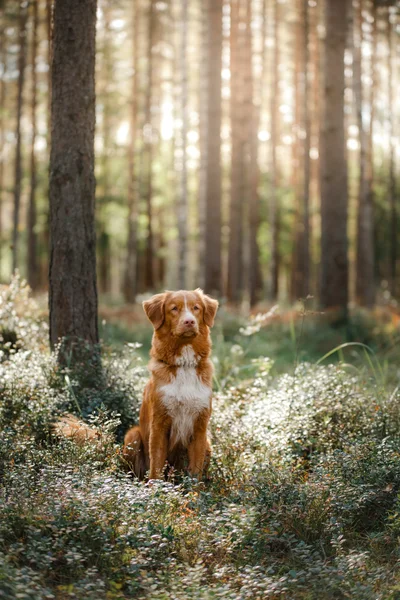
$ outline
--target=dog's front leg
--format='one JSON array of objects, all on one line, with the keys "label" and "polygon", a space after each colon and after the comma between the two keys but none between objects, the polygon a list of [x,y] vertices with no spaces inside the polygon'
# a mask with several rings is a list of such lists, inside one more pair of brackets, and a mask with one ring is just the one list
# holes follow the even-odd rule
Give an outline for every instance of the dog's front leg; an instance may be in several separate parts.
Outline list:
[{"label": "dog's front leg", "polygon": [[151,428],[149,444],[150,464],[150,479],[162,479],[164,466],[167,458],[168,446],[168,429],[159,423],[153,423]]},{"label": "dog's front leg", "polygon": [[207,423],[202,423],[200,428],[195,428],[193,437],[188,446],[188,454],[189,462],[188,471],[192,477],[196,477],[200,480],[201,478],[208,445],[207,436]]}]

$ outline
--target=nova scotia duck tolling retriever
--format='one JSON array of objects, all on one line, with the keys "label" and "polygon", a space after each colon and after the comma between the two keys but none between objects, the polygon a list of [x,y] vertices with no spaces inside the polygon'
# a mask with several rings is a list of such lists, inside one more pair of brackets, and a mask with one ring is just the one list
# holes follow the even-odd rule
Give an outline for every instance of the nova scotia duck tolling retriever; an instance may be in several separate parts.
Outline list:
[{"label": "nova scotia duck tolling retriever", "polygon": [[197,289],[193,291],[166,292],[157,294],[143,303],[143,308],[154,329],[149,367],[151,377],[145,388],[140,413],[139,425],[132,428],[125,434],[123,456],[138,479],[143,479],[149,470],[149,479],[165,478],[166,467],[181,471],[187,468],[190,475],[199,479],[206,470],[210,459],[211,447],[206,433],[212,410],[212,387],[213,367],[210,357],[211,348],[210,329],[213,325],[219,303]]}]

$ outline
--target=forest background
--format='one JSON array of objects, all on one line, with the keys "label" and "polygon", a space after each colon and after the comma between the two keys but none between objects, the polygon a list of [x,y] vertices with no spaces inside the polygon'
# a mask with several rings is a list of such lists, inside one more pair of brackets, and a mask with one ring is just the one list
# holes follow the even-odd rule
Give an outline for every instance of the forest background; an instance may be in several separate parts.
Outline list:
[{"label": "forest background", "polygon": [[[233,304],[254,305],[260,301],[288,303],[312,295],[323,308],[346,308],[349,301],[371,308],[376,302],[394,305],[398,283],[399,163],[400,154],[399,45],[399,16],[396,2],[364,0],[345,3],[328,2],[325,16],[322,2],[302,0],[218,0],[214,2],[162,1],[110,2],[99,0],[97,12],[96,87],[96,219],[98,288],[105,303],[133,302],[140,294],[166,289],[202,287]],[[52,30],[52,2],[38,0],[30,2],[2,2],[0,18],[0,280],[7,283],[16,267],[35,291],[47,289],[49,232],[48,180],[50,129]]]}]

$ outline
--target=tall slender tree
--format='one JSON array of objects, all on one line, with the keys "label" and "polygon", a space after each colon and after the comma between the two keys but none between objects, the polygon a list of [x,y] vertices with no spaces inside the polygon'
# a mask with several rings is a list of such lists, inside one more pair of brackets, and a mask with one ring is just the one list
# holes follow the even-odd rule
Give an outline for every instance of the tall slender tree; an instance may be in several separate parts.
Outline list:
[{"label": "tall slender tree", "polygon": [[280,13],[278,0],[274,0],[272,25],[273,27],[273,35],[272,80],[271,86],[272,88],[270,110],[271,126],[270,149],[270,179],[269,202],[269,216],[271,247],[269,294],[270,299],[274,300],[278,297],[279,287],[280,259],[279,252],[280,228],[280,210],[278,193],[279,185],[279,168],[277,152],[280,118],[279,107],[280,103],[279,98],[279,73],[280,51],[279,27]]},{"label": "tall slender tree", "polygon": [[32,87],[31,94],[31,129],[32,127],[31,140],[30,171],[30,190],[28,212],[28,221],[27,225],[28,237],[27,270],[27,276],[28,282],[32,289],[37,289],[40,280],[38,270],[37,249],[37,242],[36,223],[37,219],[36,198],[37,177],[36,170],[36,154],[35,147],[37,132],[37,71],[36,67],[38,39],[39,11],[38,0],[32,0],[32,33],[31,56]]},{"label": "tall slender tree", "polygon": [[320,302],[322,307],[339,309],[340,317],[347,318],[348,290],[348,248],[347,225],[348,203],[347,178],[347,170],[345,150],[344,103],[344,57],[346,41],[348,0],[326,0],[325,9],[325,33],[323,63],[324,82],[322,91],[323,105],[323,114],[321,121],[320,154],[321,178],[321,261]]},{"label": "tall slender tree", "polygon": [[2,277],[3,257],[3,249],[2,245],[3,235],[3,221],[4,185],[4,171],[5,155],[4,151],[5,137],[5,117],[6,85],[5,79],[7,67],[6,40],[5,13],[5,1],[0,11],[0,62],[2,66],[2,69],[0,81],[0,282]]},{"label": "tall slender tree", "polygon": [[391,16],[391,8],[387,7],[387,28],[388,50],[388,108],[389,130],[389,177],[388,190],[390,217],[390,248],[389,271],[389,280],[391,295],[396,296],[397,258],[398,215],[396,182],[395,147],[395,116],[394,105],[395,75],[393,65],[395,50],[394,28]]},{"label": "tall slender tree", "polygon": [[[358,0],[354,5],[353,43],[353,84],[357,124],[359,135],[359,172],[357,226],[356,271],[356,299],[363,306],[372,307],[374,303],[374,247],[373,224],[373,211],[372,198],[369,188],[367,176],[368,164],[368,140],[363,108],[364,97],[362,64],[363,27],[364,23],[363,14],[363,0]],[[371,105],[371,120],[372,118],[372,103]]]},{"label": "tall slender tree", "polygon": [[18,64],[17,99],[15,139],[16,140],[14,182],[14,205],[13,224],[12,247],[12,266],[13,272],[18,266],[19,262],[18,258],[19,242],[20,210],[22,181],[22,136],[21,125],[23,106],[23,94],[25,78],[26,54],[26,30],[28,14],[28,4],[21,0],[19,3],[18,32],[19,47]]},{"label": "tall slender tree", "polygon": [[102,75],[103,84],[102,89],[102,131],[103,147],[101,157],[101,195],[98,193],[98,208],[97,212],[98,234],[98,256],[99,288],[102,293],[109,293],[111,284],[111,259],[110,236],[108,231],[107,208],[111,193],[110,162],[109,157],[110,153],[111,137],[112,104],[111,93],[113,74],[113,62],[111,21],[112,19],[111,6],[108,1],[103,4],[104,25],[103,30]]},{"label": "tall slender tree", "polygon": [[150,290],[154,288],[154,250],[153,227],[153,212],[152,208],[153,200],[153,129],[152,113],[153,93],[153,49],[155,29],[155,11],[154,0],[150,0],[148,12],[148,28],[147,33],[148,37],[147,58],[147,80],[145,98],[145,124],[143,128],[144,143],[145,181],[145,194],[147,225],[145,254],[144,277],[145,289]]},{"label": "tall slender tree", "polygon": [[[50,341],[53,348],[61,338],[66,338],[66,346],[73,352],[81,338],[91,345],[98,342],[96,267],[94,151],[95,113],[95,72],[96,0],[56,0],[54,12],[54,38],[52,72],[52,129],[50,168],[50,229],[51,233],[49,287]],[[66,353],[59,353],[60,361],[66,361]]]},{"label": "tall slender tree", "polygon": [[132,91],[130,115],[130,135],[128,149],[128,229],[127,254],[125,268],[125,279],[124,286],[125,298],[127,302],[134,302],[136,296],[137,290],[136,265],[137,261],[137,229],[138,207],[138,188],[135,170],[135,156],[137,132],[138,92],[139,39],[138,22],[139,13],[138,8],[138,0],[134,0],[132,8],[133,69],[132,76]]},{"label": "tall slender tree", "polygon": [[178,246],[178,288],[185,289],[186,285],[188,265],[188,222],[188,200],[187,177],[187,142],[188,120],[188,77],[187,54],[188,3],[188,0],[181,0],[181,20],[180,25],[181,29],[180,40],[180,75],[181,79],[180,86],[180,108],[182,125],[180,135],[181,139],[180,172],[180,187],[178,205],[178,238],[179,242]]},{"label": "tall slender tree", "polygon": [[309,109],[310,98],[309,87],[309,13],[308,0],[298,0],[297,8],[298,20],[296,31],[296,42],[295,46],[296,60],[295,80],[296,122],[295,140],[296,158],[296,163],[294,167],[297,173],[295,190],[296,204],[296,218],[294,228],[294,243],[292,269],[292,299],[305,298],[310,292],[310,149],[311,123]]},{"label": "tall slender tree", "polygon": [[205,218],[204,237],[206,250],[204,264],[205,274],[204,283],[206,291],[218,295],[222,293],[222,263],[221,224],[222,220],[221,211],[221,83],[222,53],[222,20],[223,0],[207,0],[205,4],[207,29],[207,37],[205,47],[206,52],[205,61],[207,71],[206,78],[206,105],[205,109],[206,125],[204,129],[205,175],[204,187],[205,201]]},{"label": "tall slender tree", "polygon": [[54,0],[46,0],[46,17],[47,49],[47,61],[48,65],[47,86],[47,134],[48,146],[50,149],[51,123],[51,75],[52,53],[52,45],[53,23],[53,16]]},{"label": "tall slender tree", "polygon": [[230,51],[231,79],[230,112],[232,151],[231,149],[231,183],[230,200],[228,266],[227,297],[232,302],[236,303],[242,300],[244,281],[243,273],[244,269],[243,245],[244,235],[244,207],[246,202],[247,184],[246,177],[248,170],[246,151],[249,140],[246,136],[246,124],[248,117],[246,112],[245,70],[247,66],[246,53],[246,26],[245,15],[246,5],[244,0],[232,0],[231,7]]},{"label": "tall slender tree", "polygon": [[263,95],[265,68],[265,54],[267,15],[267,0],[263,0],[261,7],[261,40],[260,61],[261,71],[259,79],[258,91],[256,87],[256,79],[253,87],[252,66],[252,60],[253,52],[251,32],[251,4],[248,4],[247,16],[248,44],[248,64],[249,75],[251,79],[248,90],[252,104],[252,110],[250,140],[250,189],[249,212],[249,295],[250,305],[254,306],[261,296],[262,281],[260,261],[260,253],[258,241],[258,236],[261,220],[261,211],[259,191],[260,178],[259,155],[259,142],[258,138],[263,100]]},{"label": "tall slender tree", "polygon": [[[52,49],[53,21],[53,16],[54,0],[46,0],[45,7],[46,46],[46,54],[48,67],[47,78],[47,95],[46,118],[46,133],[47,159],[50,160],[51,121],[51,90],[52,86],[51,79]],[[38,236],[38,253],[40,257],[40,285],[44,288],[47,284],[49,267],[48,262],[48,253],[50,234],[49,228],[50,226],[49,221],[50,217],[49,212],[49,207],[47,204],[44,209],[42,230]],[[45,193],[48,197],[49,192],[47,183],[47,188]]]}]

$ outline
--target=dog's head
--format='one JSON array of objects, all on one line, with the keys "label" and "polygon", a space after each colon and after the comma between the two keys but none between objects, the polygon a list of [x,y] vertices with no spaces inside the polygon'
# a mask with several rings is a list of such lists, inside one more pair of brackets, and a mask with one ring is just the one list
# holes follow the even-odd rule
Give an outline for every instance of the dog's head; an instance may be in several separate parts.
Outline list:
[{"label": "dog's head", "polygon": [[143,307],[146,314],[153,325],[155,331],[162,331],[177,337],[188,338],[196,337],[200,331],[204,330],[204,326],[212,327],[218,307],[218,302],[205,294],[199,288],[193,291],[180,291],[174,292],[168,291],[155,295],[151,298],[143,303]]}]

